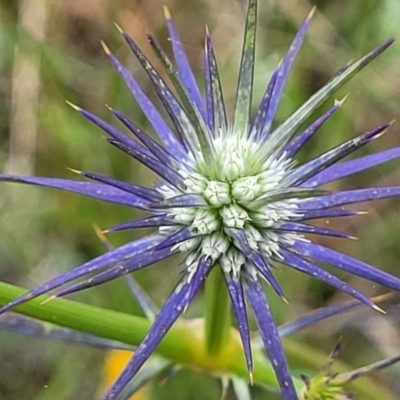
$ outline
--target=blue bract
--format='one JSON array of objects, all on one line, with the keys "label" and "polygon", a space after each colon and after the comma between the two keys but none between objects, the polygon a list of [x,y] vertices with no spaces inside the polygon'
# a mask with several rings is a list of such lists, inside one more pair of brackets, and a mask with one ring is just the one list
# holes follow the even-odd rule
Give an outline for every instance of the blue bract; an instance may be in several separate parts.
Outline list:
[{"label": "blue bract", "polygon": [[271,270],[274,263],[281,263],[330,284],[372,307],[378,309],[369,299],[317,265],[322,262],[396,290],[400,290],[400,280],[365,263],[312,242],[303,235],[308,233],[348,238],[347,234],[307,224],[309,220],[357,215],[357,212],[344,209],[344,205],[400,195],[400,187],[384,187],[353,190],[331,193],[318,188],[322,185],[400,156],[400,147],[348,161],[339,162],[354,151],[382,136],[391,123],[380,125],[301,165],[296,162],[296,154],[321,126],[344,102],[338,101],[304,131],[299,133],[299,128],[315,109],[342,85],[392,44],[394,39],[388,40],[357,61],[346,65],[326,84],[279,126],[273,129],[273,123],[281,96],[295,57],[305,37],[313,12],[305,20],[281,62],[271,77],[254,119],[250,120],[253,79],[257,0],[250,0],[233,119],[227,119],[216,60],[208,30],[205,39],[205,94],[200,93],[174,25],[166,9],[166,19],[175,58],[174,65],[152,36],[149,41],[173,83],[177,98],[132,39],[121,29],[121,34],[148,75],[172,122],[172,129],[144,93],[134,78],[104,44],[105,51],[158,135],[159,142],[154,140],[118,111],[110,109],[117,119],[133,133],[134,139],[85,110],[72,106],[80,113],[107,133],[109,143],[139,161],[158,175],[157,186],[143,187],[90,172],[79,172],[87,181],[1,175],[0,179],[56,188],[148,211],[148,217],[114,226],[108,232],[143,227],[154,227],[154,233],[128,243],[65,273],[34,289],[2,308],[2,312],[85,275],[96,273],[90,279],[73,285],[57,293],[61,296],[101,284],[138,270],[178,253],[186,254],[184,274],[155,319],[154,324],[121,375],[105,395],[104,400],[115,399],[153,352],[175,321],[187,308],[213,267],[222,269],[239,329],[250,376],[253,370],[245,298],[254,314],[264,345],[275,371],[285,400],[297,399],[277,329],[261,283],[264,279],[282,299],[283,293]]}]

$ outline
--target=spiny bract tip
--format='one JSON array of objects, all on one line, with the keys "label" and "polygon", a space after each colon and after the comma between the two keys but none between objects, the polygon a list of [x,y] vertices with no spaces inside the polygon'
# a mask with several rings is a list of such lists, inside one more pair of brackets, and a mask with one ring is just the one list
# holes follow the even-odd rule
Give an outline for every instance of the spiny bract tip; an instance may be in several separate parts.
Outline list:
[{"label": "spiny bract tip", "polygon": [[100,43],[106,55],[110,55],[111,53],[110,49],[108,47],[104,41],[102,40],[101,39]]},{"label": "spiny bract tip", "polygon": [[315,4],[310,11],[307,17],[308,20],[310,20],[314,15],[316,11],[317,6],[316,8]]},{"label": "spiny bract tip", "polygon": [[82,171],[75,169],[67,167],[66,168],[66,169],[76,174],[81,175],[82,175]]},{"label": "spiny bract tip", "polygon": [[82,109],[76,105],[71,102],[67,100],[66,99],[66,103],[75,110],[77,111],[81,111]]},{"label": "spiny bract tip", "polygon": [[373,307],[373,309],[385,315],[387,314],[387,312],[378,306],[374,304]]},{"label": "spiny bract tip", "polygon": [[116,27],[119,32],[119,33],[123,34],[124,32],[122,28],[115,22],[114,23],[115,27]]},{"label": "spiny bract tip", "polygon": [[171,15],[168,7],[167,6],[163,6],[163,8],[165,19],[170,20],[171,20]]}]

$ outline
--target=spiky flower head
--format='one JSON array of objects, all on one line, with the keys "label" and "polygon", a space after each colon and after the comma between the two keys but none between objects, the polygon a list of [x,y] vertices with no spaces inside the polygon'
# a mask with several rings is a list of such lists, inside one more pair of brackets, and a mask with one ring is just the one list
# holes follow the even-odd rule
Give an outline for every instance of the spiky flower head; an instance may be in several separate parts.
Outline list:
[{"label": "spiky flower head", "polygon": [[206,30],[204,59],[205,93],[201,94],[185,55],[175,27],[167,10],[166,15],[176,66],[168,58],[152,36],[148,37],[150,44],[169,75],[178,96],[174,94],[132,39],[120,29],[121,34],[148,75],[172,122],[173,128],[164,120],[133,77],[103,43],[105,51],[158,135],[158,143],[117,110],[110,109],[116,118],[131,131],[137,141],[87,111],[73,105],[78,112],[109,134],[109,143],[136,159],[156,173],[159,178],[156,187],[143,187],[90,172],[79,172],[90,182],[71,180],[3,175],[0,179],[56,188],[144,210],[148,213],[147,217],[112,227],[109,232],[144,227],[154,227],[154,233],[128,243],[65,273],[36,288],[2,308],[2,312],[71,281],[95,273],[93,277],[62,290],[55,295],[60,296],[98,285],[145,267],[178,253],[186,254],[183,276],[157,316],[152,327],[123,372],[105,396],[106,400],[114,399],[147,360],[178,317],[183,313],[213,268],[220,268],[225,279],[242,341],[248,369],[251,376],[253,367],[245,302],[246,298],[254,314],[265,347],[275,371],[285,400],[298,399],[261,281],[265,280],[280,297],[284,295],[273,273],[274,263],[281,263],[334,286],[372,307],[377,308],[369,299],[317,265],[322,262],[396,290],[400,290],[400,280],[365,263],[312,242],[303,235],[308,233],[348,238],[347,234],[307,224],[309,220],[357,215],[342,207],[347,204],[400,195],[400,187],[379,187],[331,193],[318,188],[322,185],[400,156],[399,148],[339,163],[347,155],[380,137],[391,124],[385,123],[353,138],[325,153],[301,165],[296,162],[297,153],[327,119],[339,109],[343,102],[338,101],[304,131],[299,133],[299,128],[312,112],[344,83],[392,44],[393,39],[388,40],[357,61],[347,64],[323,87],[279,126],[273,126],[276,111],[294,59],[305,37],[313,11],[307,16],[284,57],[271,76],[254,119],[250,120],[253,79],[257,0],[250,0],[234,112],[232,123],[227,120],[217,65],[210,36]]}]

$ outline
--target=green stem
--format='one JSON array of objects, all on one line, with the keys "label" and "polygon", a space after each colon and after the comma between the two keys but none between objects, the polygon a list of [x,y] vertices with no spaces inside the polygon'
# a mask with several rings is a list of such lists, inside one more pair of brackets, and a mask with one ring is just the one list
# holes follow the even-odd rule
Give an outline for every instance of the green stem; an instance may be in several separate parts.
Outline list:
[{"label": "green stem", "polygon": [[[147,319],[80,303],[74,301],[56,298],[44,303],[48,297],[42,296],[14,308],[13,311],[41,320],[96,335],[102,337],[117,340],[131,345],[138,346],[145,336],[152,323]],[[205,349],[204,330],[204,319],[186,320],[180,319],[168,333],[157,349],[158,354],[176,363],[208,372],[213,375],[224,374],[233,374],[245,379],[248,377],[241,344],[237,331],[231,328],[224,346],[218,355],[210,356]],[[262,351],[255,351],[254,356],[254,365],[255,371],[254,382],[268,386],[276,389],[278,386],[272,366],[264,356]],[[0,306],[4,305],[25,293],[25,289],[0,282]]]},{"label": "green stem", "polygon": [[[151,325],[151,321],[144,318],[102,308],[88,305],[69,300],[54,298],[47,302],[49,296],[41,296],[15,308],[13,311],[48,322],[93,334],[106,338],[116,340],[136,346],[143,340]],[[160,350],[166,358],[175,357],[185,359],[187,363],[193,357],[193,348],[196,344],[192,338],[187,335],[187,329],[183,326],[178,324],[176,330],[165,338],[160,345]],[[26,292],[26,290],[15,286],[0,282],[0,306],[5,304]]]},{"label": "green stem", "polygon": [[224,347],[226,341],[229,333],[230,323],[230,305],[229,296],[225,284],[222,270],[218,264],[212,270],[205,283],[205,339],[206,349],[209,355],[213,356],[217,356]]},{"label": "green stem", "polygon": [[[45,303],[46,296],[42,296],[13,309],[13,311],[38,319],[110,339],[118,340],[131,345],[138,346],[145,336],[151,325],[150,321],[143,318],[63,299],[53,299]],[[177,322],[157,348],[158,354],[176,363],[208,372],[213,375],[225,374],[234,375],[246,379],[248,376],[239,335],[235,329],[226,330],[226,339],[223,347],[218,354],[212,355],[208,354],[205,347],[204,332],[204,323],[202,319],[192,320],[181,320]],[[326,354],[306,345],[286,339],[284,343],[285,351],[291,365],[302,369],[307,368],[317,369],[326,361]],[[254,383],[277,389],[278,385],[273,368],[264,355],[264,351],[255,347],[253,351],[254,365]],[[363,400],[395,400],[392,394],[381,386],[377,385],[372,379],[365,378],[360,381],[356,381],[351,385],[359,394]],[[25,293],[25,289],[0,282],[0,306],[6,304],[17,297]],[[350,371],[351,367],[339,362],[335,365],[339,371]],[[299,391],[304,385],[298,378],[293,377],[295,384]]]}]

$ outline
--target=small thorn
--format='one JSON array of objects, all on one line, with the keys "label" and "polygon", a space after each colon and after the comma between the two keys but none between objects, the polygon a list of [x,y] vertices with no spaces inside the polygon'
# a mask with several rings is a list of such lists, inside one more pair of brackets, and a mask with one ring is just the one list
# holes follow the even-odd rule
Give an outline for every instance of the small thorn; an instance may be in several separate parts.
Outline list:
[{"label": "small thorn", "polygon": [[102,40],[101,39],[100,43],[103,49],[103,50],[108,57],[111,53],[110,49],[108,47],[104,41]]},{"label": "small thorn", "polygon": [[396,119],[394,119],[389,122],[389,126],[392,126],[396,121]]},{"label": "small thorn", "polygon": [[66,169],[76,174],[81,175],[83,174],[83,172],[79,170],[74,169],[67,167],[66,168]]},{"label": "small thorn", "polygon": [[210,33],[207,23],[205,26],[205,30],[207,37],[208,35],[209,37]]},{"label": "small thorn", "polygon": [[314,15],[317,7],[315,6],[313,6],[307,17],[307,20],[310,20]]},{"label": "small thorn", "polygon": [[83,110],[82,109],[76,105],[71,102],[67,100],[66,99],[66,103],[75,110],[79,112]]},{"label": "small thorn", "polygon": [[385,315],[387,314],[387,312],[378,306],[374,304],[372,307],[373,309]]},{"label": "small thorn", "polygon": [[113,108],[106,103],[105,106],[109,111],[113,112],[114,111]]},{"label": "small thorn", "polygon": [[249,371],[248,374],[249,372],[249,378],[250,386],[253,386],[254,384],[254,380],[253,371]]},{"label": "small thorn", "polygon": [[340,100],[335,100],[335,105],[338,106],[342,106],[344,103],[348,98],[350,94],[349,93],[347,94]]},{"label": "small thorn", "polygon": [[365,215],[369,214],[369,211],[357,211],[357,213],[356,211],[357,215]]},{"label": "small thorn", "polygon": [[351,240],[359,240],[359,238],[351,235],[350,234],[347,238]]},{"label": "small thorn", "polygon": [[288,300],[283,296],[281,296],[281,298],[286,305],[289,305],[290,304]]},{"label": "small thorn", "polygon": [[164,15],[166,20],[170,20],[172,19],[171,16],[169,9],[167,6],[163,6]]},{"label": "small thorn", "polygon": [[120,26],[116,23],[114,22],[115,27],[116,27],[120,34],[123,34],[124,32]]},{"label": "small thorn", "polygon": [[108,241],[105,236],[103,231],[95,224],[94,223],[93,227],[97,236],[101,242],[108,251],[110,251],[113,247]]},{"label": "small thorn", "polygon": [[99,225],[93,224],[93,226],[95,233],[99,239],[103,244],[108,242],[104,234],[104,231],[101,230],[98,226]]},{"label": "small thorn", "polygon": [[52,295],[52,296],[41,302],[40,305],[43,305],[53,300],[57,297],[56,295]]}]

